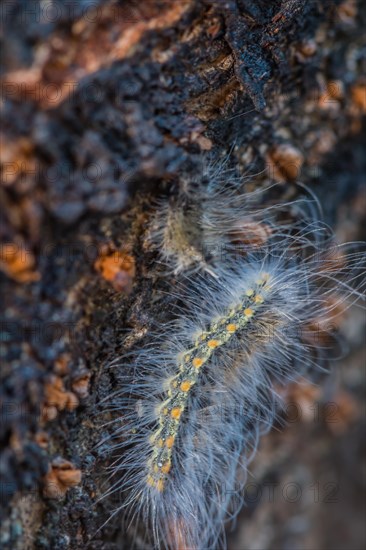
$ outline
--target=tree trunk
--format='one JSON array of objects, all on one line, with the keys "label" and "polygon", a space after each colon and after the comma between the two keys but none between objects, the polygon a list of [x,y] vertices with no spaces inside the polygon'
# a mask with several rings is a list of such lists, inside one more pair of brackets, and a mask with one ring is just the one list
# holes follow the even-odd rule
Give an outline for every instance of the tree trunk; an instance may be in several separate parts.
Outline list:
[{"label": "tree trunk", "polygon": [[[366,109],[365,52],[362,34],[365,10],[360,3],[349,1],[261,0],[57,0],[1,1],[3,61],[2,72],[2,201],[0,273],[3,299],[1,356],[3,361],[0,398],[2,413],[0,469],[2,525],[0,539],[4,548],[104,549],[132,547],[117,518],[96,532],[111,511],[108,500],[95,504],[102,493],[108,453],[96,444],[104,435],[99,404],[113,391],[113,379],[104,366],[120,352],[126,329],[136,341],[162,314],[154,309],[154,283],[159,274],[145,240],[146,223],[160,206],[156,198],[176,191],[198,175],[207,156],[236,169],[255,186],[279,180],[290,197],[292,182],[302,181],[320,197],[328,223],[335,227],[339,241],[360,239],[365,161],[362,143]],[[361,336],[353,335],[350,359],[339,366],[344,383],[328,385],[321,396],[297,397],[307,410],[322,412],[315,423],[304,414],[280,435],[275,432],[265,437],[262,452],[252,468],[263,490],[272,483],[282,488],[294,480],[310,495],[311,504],[282,497],[253,500],[241,514],[234,534],[229,537],[229,548],[362,548],[362,503],[358,488],[361,460],[358,438],[365,420],[360,417]],[[337,430],[327,420],[328,400],[337,404]],[[337,503],[324,505],[333,488]],[[312,449],[304,459],[302,451],[308,444]]]}]

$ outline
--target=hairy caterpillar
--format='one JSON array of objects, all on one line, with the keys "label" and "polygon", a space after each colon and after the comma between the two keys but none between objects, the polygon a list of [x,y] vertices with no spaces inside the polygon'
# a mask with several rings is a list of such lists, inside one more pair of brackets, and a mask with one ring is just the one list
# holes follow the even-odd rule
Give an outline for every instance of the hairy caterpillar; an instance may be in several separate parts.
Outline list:
[{"label": "hairy caterpillar", "polygon": [[[187,183],[167,200],[159,202],[156,214],[149,225],[147,242],[158,252],[164,265],[176,275],[182,273],[186,275],[199,271],[214,275],[217,265],[218,271],[228,255],[246,253],[266,245],[268,241],[282,240],[285,235],[296,232],[299,243],[299,232],[303,226],[308,231],[309,218],[315,218],[316,201],[301,197],[295,201],[288,202],[278,198],[283,192],[283,186],[276,184],[243,193],[242,189],[243,181],[230,170],[222,171],[222,166],[207,162],[196,181]],[[324,231],[325,227],[318,220],[317,225],[319,231]]]},{"label": "hairy caterpillar", "polygon": [[[259,435],[270,427],[276,414],[278,398],[276,389],[320,366],[328,355],[328,341],[324,335],[331,334],[332,321],[348,303],[360,299],[365,283],[363,278],[364,256],[348,246],[334,246],[325,225],[315,219],[314,209],[303,199],[299,223],[276,223],[275,213],[285,205],[258,210],[257,222],[263,222],[263,211],[272,215],[270,236],[257,246],[236,255],[230,241],[224,263],[215,262],[213,275],[209,270],[183,277],[179,287],[171,290],[183,305],[176,312],[176,319],[160,326],[145,345],[131,356],[114,360],[112,366],[117,372],[118,387],[111,403],[111,409],[118,413],[108,446],[115,459],[111,466],[112,480],[107,494],[117,494],[120,499],[116,512],[122,511],[130,524],[144,523],[153,536],[149,541],[154,548],[177,550],[216,548],[224,543],[223,525],[228,516],[235,514],[240,506],[234,494],[239,495],[245,481],[248,462],[256,448]],[[208,226],[205,215],[213,220],[214,202],[210,201],[199,218],[197,234]],[[233,227],[227,226],[219,238],[226,239]],[[238,205],[248,204],[248,197],[241,196]],[[299,202],[285,207],[297,210]],[[226,224],[229,218],[224,211],[223,219]],[[250,220],[257,211],[250,210]]]}]

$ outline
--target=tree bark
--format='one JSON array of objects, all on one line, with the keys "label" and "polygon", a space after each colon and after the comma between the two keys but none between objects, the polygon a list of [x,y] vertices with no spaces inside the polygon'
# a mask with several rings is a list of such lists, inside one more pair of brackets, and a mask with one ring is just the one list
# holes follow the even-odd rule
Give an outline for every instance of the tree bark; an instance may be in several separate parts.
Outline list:
[{"label": "tree bark", "polygon": [[[2,313],[1,438],[0,468],[2,525],[0,539],[5,548],[131,548],[131,542],[117,520],[95,533],[109,513],[109,502],[95,503],[103,490],[102,468],[107,462],[107,451],[94,449],[102,434],[99,404],[113,389],[113,380],[103,366],[121,350],[123,331],[148,329],[160,315],[153,306],[155,268],[144,244],[144,229],[160,195],[174,191],[196,176],[207,153],[218,159],[225,158],[256,186],[273,180],[282,182],[285,192],[291,182],[300,181],[320,195],[327,221],[337,229],[340,240],[361,239],[362,206],[361,188],[366,168],[362,145],[366,106],[362,33],[365,8],[353,1],[257,0],[144,0],[140,1],[96,0],[45,2],[34,0],[2,1],[2,148],[1,289],[5,306]],[[343,472],[330,456],[342,457],[347,447],[358,440],[345,429],[340,435],[330,430],[326,420],[310,427],[302,418],[298,428],[267,436],[262,459],[254,464],[259,478],[285,480],[300,460],[302,438],[322,449],[309,457],[309,471],[321,472],[319,462],[330,463],[339,477]],[[283,506],[283,516],[274,519],[269,501],[247,508],[240,517],[237,530],[229,541],[230,548],[279,548],[293,543],[292,535],[277,526],[292,514]],[[356,548],[361,535],[362,508],[355,482],[337,509],[340,522],[345,507],[352,522],[343,547]],[[332,522],[324,511],[328,532],[319,523],[298,539],[309,548],[333,548]],[[360,407],[358,390],[342,390],[342,407]],[[361,460],[358,446],[345,472],[359,471]],[[360,341],[354,340],[352,371],[357,378]],[[346,419],[360,431],[364,420],[356,414]],[[273,536],[261,540],[259,532],[272,523]],[[314,508],[300,513],[312,518]]]}]

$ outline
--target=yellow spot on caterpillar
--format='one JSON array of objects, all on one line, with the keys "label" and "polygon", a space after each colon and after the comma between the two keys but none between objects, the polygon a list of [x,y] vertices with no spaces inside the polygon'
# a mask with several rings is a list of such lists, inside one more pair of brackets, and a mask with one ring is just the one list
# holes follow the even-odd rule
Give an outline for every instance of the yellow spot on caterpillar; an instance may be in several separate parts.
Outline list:
[{"label": "yellow spot on caterpillar", "polygon": [[180,388],[183,392],[188,392],[191,387],[192,383],[190,382],[192,381],[186,380],[181,383]]},{"label": "yellow spot on caterpillar", "polygon": [[237,325],[232,323],[231,323],[227,325],[226,330],[230,333],[234,333],[237,329]]},{"label": "yellow spot on caterpillar", "polygon": [[255,303],[262,304],[264,301],[263,297],[260,295],[256,295],[254,299]]},{"label": "yellow spot on caterpillar", "polygon": [[172,387],[175,388],[176,388],[178,384],[176,380],[175,379],[172,383]]},{"label": "yellow spot on caterpillar", "polygon": [[169,438],[168,436],[166,440],[165,444],[166,442],[166,447],[168,448],[172,448],[174,444],[174,438],[173,436],[169,436]]},{"label": "yellow spot on caterpillar", "polygon": [[246,308],[245,310],[244,308],[244,313],[246,317],[251,317],[253,314],[254,313],[252,309],[250,308]]},{"label": "yellow spot on caterpillar", "polygon": [[171,417],[174,419],[178,420],[183,412],[182,409],[178,407],[174,407],[171,412]]},{"label": "yellow spot on caterpillar", "polygon": [[154,479],[150,474],[147,478],[147,484],[151,487],[153,487],[155,484]]},{"label": "yellow spot on caterpillar", "polygon": [[153,468],[154,472],[154,473],[158,473],[159,471],[159,467],[155,464]]},{"label": "yellow spot on caterpillar", "polygon": [[202,365],[204,361],[202,360],[204,359],[199,358],[195,358],[193,361],[193,366],[196,368],[200,368]]},{"label": "yellow spot on caterpillar", "polygon": [[171,464],[168,460],[167,462],[165,462],[161,468],[161,470],[164,474],[168,474],[171,468]]},{"label": "yellow spot on caterpillar", "polygon": [[157,442],[157,446],[161,448],[163,447],[164,443],[163,439],[161,438],[159,438]]},{"label": "yellow spot on caterpillar", "polygon": [[254,294],[254,290],[252,289],[248,289],[245,294],[246,294],[246,296],[250,297]]},{"label": "yellow spot on caterpillar", "polygon": [[156,483],[156,487],[159,492],[162,492],[164,488],[164,481],[163,479],[159,479]]},{"label": "yellow spot on caterpillar", "polygon": [[186,363],[189,362],[190,358],[191,358],[190,354],[188,354],[184,356],[184,360]]},{"label": "yellow spot on caterpillar", "polygon": [[207,342],[207,346],[212,349],[214,349],[219,346],[220,342],[219,341],[215,339],[212,339]]},{"label": "yellow spot on caterpillar", "polygon": [[165,415],[169,414],[167,413],[169,412],[167,407],[166,406],[163,410],[163,414]]}]

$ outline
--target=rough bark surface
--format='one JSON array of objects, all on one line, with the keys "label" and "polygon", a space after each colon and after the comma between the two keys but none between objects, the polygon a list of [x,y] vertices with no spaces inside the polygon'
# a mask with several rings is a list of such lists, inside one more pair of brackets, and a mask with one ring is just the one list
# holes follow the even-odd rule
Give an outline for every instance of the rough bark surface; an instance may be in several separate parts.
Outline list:
[{"label": "rough bark surface", "polygon": [[[0,540],[4,548],[101,548],[130,548],[131,542],[117,521],[96,533],[108,513],[108,502],[96,504],[104,483],[100,474],[107,461],[106,449],[94,450],[102,434],[99,404],[113,389],[113,377],[102,367],[120,351],[125,329],[131,328],[136,342],[163,313],[153,309],[157,267],[144,242],[144,229],[158,197],[175,190],[198,171],[207,152],[218,158],[230,154],[229,162],[256,183],[279,181],[285,186],[300,179],[320,196],[328,222],[336,228],[339,241],[360,239],[365,199],[361,192],[366,170],[362,139],[366,113],[365,48],[362,34],[365,18],[363,4],[350,1],[260,0],[141,0],[89,0],[48,2],[21,0],[2,3],[2,107],[1,152],[2,160],[0,282],[4,306],[2,310],[0,470],[2,526]],[[257,499],[243,511],[229,543],[230,549],[319,548],[363,548],[362,457],[360,432],[365,423],[361,415],[362,361],[361,317],[346,325],[353,347],[349,360],[339,367],[341,383],[332,381],[321,395],[297,396],[305,411],[315,404],[321,419],[307,423],[305,414],[281,434],[269,434],[253,467],[257,479],[283,484],[294,479],[305,489],[320,479],[320,503],[305,497],[295,502]],[[326,482],[339,484],[338,501],[328,505]],[[327,421],[326,402],[337,404],[336,429]]]}]

